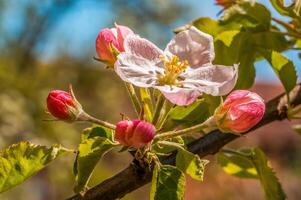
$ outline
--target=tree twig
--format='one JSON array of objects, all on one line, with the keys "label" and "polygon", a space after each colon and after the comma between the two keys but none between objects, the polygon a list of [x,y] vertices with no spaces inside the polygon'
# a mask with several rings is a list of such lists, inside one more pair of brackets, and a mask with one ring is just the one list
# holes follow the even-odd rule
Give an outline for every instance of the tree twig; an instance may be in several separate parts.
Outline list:
[{"label": "tree twig", "polygon": [[[67,200],[109,200],[118,199],[151,181],[152,171],[148,169],[140,168],[134,159],[132,164],[114,176],[104,181],[86,192],[85,196],[75,195]],[[198,154],[201,158],[211,154],[217,153],[223,146],[240,137],[236,135],[223,133],[217,130],[216,130],[188,144],[188,150],[193,153]],[[261,122],[245,134],[274,121],[279,120],[287,119],[287,98],[285,94],[283,94],[266,103],[266,112]],[[301,104],[301,86],[299,83],[290,94],[290,102],[292,107],[294,107]],[[169,156],[161,158],[161,162],[164,164],[169,164],[174,165],[176,152],[174,152]]]}]

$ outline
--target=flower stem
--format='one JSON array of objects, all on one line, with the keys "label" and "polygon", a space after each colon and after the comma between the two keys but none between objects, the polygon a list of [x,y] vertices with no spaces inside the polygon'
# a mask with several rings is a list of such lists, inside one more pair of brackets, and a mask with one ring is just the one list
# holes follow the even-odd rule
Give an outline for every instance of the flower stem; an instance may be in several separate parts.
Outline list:
[{"label": "flower stem", "polygon": [[137,116],[139,116],[141,111],[141,107],[139,99],[136,94],[135,90],[132,84],[128,83],[125,83],[128,93],[130,97],[135,110],[137,114]]},{"label": "flower stem", "polygon": [[170,131],[157,135],[156,135],[154,139],[157,140],[161,140],[168,139],[173,137],[180,136],[184,134],[189,133],[191,132],[200,130],[207,127],[207,125],[203,123],[201,124],[199,124],[191,127],[176,131]]},{"label": "flower stem", "polygon": [[237,151],[236,151],[232,149],[225,148],[220,150],[220,151],[224,153],[233,154],[239,156],[245,157],[249,157],[251,155],[243,152]]},{"label": "flower stem", "polygon": [[88,114],[84,112],[82,112],[78,117],[78,121],[85,121],[100,125],[107,128],[114,130],[115,130],[116,126],[115,125],[108,122],[106,122],[91,116]]},{"label": "flower stem", "polygon": [[299,33],[287,32],[279,32],[281,31],[271,29],[270,32],[282,35],[285,35],[293,37],[299,39],[301,39],[301,35],[297,34]]},{"label": "flower stem", "polygon": [[273,21],[282,26],[286,28],[287,29],[292,30],[290,31],[295,31],[295,29],[293,25],[291,24],[276,18],[272,18]]},{"label": "flower stem", "polygon": [[170,104],[166,101],[165,100],[164,107],[164,114],[162,118],[159,122],[158,129],[161,130],[165,123],[168,118],[169,115],[172,109],[172,105],[168,105]]},{"label": "flower stem", "polygon": [[165,99],[162,94],[160,94],[156,103],[155,109],[152,121],[153,124],[156,125],[158,121],[161,111],[163,105],[165,101]]}]

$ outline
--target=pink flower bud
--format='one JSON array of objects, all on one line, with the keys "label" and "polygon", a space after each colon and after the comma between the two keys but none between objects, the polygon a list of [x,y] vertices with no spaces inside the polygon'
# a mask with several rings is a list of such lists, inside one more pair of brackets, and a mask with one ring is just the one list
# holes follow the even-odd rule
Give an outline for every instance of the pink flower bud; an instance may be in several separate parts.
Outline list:
[{"label": "pink flower bud", "polygon": [[215,113],[215,117],[217,125],[222,132],[242,133],[247,131],[257,124],[262,118],[264,114],[265,110],[265,106],[264,101],[258,94],[245,90],[236,90],[229,95],[221,106],[217,109]]},{"label": "pink flower bud", "polygon": [[124,47],[123,45],[125,37],[130,34],[134,34],[132,30],[128,27],[115,24],[115,28],[111,28],[111,29],[106,28],[100,31],[96,39],[96,51],[99,58],[99,59],[105,63],[110,66],[114,66],[115,61],[116,61],[117,54],[124,51]]},{"label": "pink flower bud", "polygon": [[148,143],[154,138],[156,130],[153,124],[140,120],[134,120],[130,121],[128,120],[124,120],[117,123],[115,131],[115,139],[121,144],[137,148],[140,148],[144,146]]},{"label": "pink flower bud", "polygon": [[47,106],[48,110],[52,115],[58,119],[63,120],[70,121],[74,121],[82,111],[82,107],[81,106],[76,100],[72,94],[72,92],[67,92],[60,90],[52,90],[49,94],[47,98]]}]

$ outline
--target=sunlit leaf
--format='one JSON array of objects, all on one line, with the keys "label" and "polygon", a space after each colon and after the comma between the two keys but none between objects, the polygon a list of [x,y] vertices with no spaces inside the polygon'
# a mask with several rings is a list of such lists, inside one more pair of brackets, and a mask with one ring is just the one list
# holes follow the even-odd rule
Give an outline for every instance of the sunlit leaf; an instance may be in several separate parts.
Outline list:
[{"label": "sunlit leaf", "polygon": [[87,129],[83,132],[82,137],[81,143],[79,144],[78,151],[79,151],[74,165],[74,172],[76,184],[74,190],[76,192],[86,192],[88,182],[96,165],[103,155],[113,147],[116,146],[112,140],[113,136],[111,130],[97,126],[92,128]]},{"label": "sunlit leaf", "polygon": [[218,40],[219,40],[224,43],[225,46],[229,47],[232,43],[233,40],[235,36],[239,34],[241,32],[238,30],[228,30],[230,31],[226,31],[222,32],[215,37],[216,42]]},{"label": "sunlit leaf", "polygon": [[183,173],[177,168],[173,166],[168,165],[164,165],[160,166],[156,165],[153,174],[150,196],[150,200],[183,200],[184,196],[185,186],[185,177]]},{"label": "sunlit leaf", "polygon": [[194,179],[202,181],[203,180],[204,172],[206,164],[210,161],[206,160],[202,160],[199,156],[188,151],[184,149],[178,149],[177,155],[176,158],[176,166],[185,173],[192,177]]},{"label": "sunlit leaf", "polygon": [[232,41],[230,46],[226,46],[223,42],[219,41],[219,40],[215,42],[215,49],[216,57],[213,63],[231,66],[235,64],[239,64],[238,78],[236,86],[237,89],[245,89],[249,88],[253,85],[255,78],[255,70],[254,66],[255,58],[255,50],[253,45],[252,34],[248,32],[241,32],[235,36]]},{"label": "sunlit leaf", "polygon": [[256,169],[263,188],[265,193],[265,198],[268,200],[281,200],[286,199],[286,196],[282,188],[280,183],[273,170],[270,166],[263,152],[259,149],[255,149],[252,151],[251,158],[252,162],[253,162]]},{"label": "sunlit leaf", "polygon": [[230,174],[244,178],[255,178],[259,179],[262,187],[264,191],[266,200],[283,200],[287,198],[283,190],[279,181],[269,163],[264,153],[260,149],[256,148],[254,149],[247,149],[238,151],[230,150],[226,150],[220,153],[218,158],[219,164],[223,167],[224,171]]},{"label": "sunlit leaf", "polygon": [[254,166],[254,165],[251,160],[247,157],[241,156],[242,155],[232,154],[223,152],[219,152],[221,153],[218,153],[218,163],[220,164],[224,171],[228,173],[229,174],[244,178],[258,178],[256,169]]},{"label": "sunlit leaf", "polygon": [[284,87],[287,93],[291,91],[295,86],[297,82],[297,76],[295,67],[293,63],[287,58],[278,52],[274,51],[263,50],[261,51],[264,57],[268,60],[277,76],[278,76]]},{"label": "sunlit leaf", "polygon": [[20,142],[20,143],[12,145],[6,149],[5,149],[0,152],[0,192],[3,192],[23,182],[31,176],[41,170],[45,167],[52,161],[67,151],[68,150],[57,145],[55,145],[49,148],[45,146],[36,145],[28,142]]}]

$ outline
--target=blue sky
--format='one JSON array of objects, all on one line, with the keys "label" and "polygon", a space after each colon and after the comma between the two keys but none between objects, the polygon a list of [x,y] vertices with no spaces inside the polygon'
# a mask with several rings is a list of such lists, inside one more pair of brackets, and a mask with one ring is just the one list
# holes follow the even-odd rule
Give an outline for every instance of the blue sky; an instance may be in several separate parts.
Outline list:
[{"label": "blue sky", "polygon": [[[94,44],[95,38],[98,32],[112,22],[116,21],[118,22],[114,15],[114,8],[109,1],[83,0],[75,4],[68,12],[64,14],[63,19],[58,22],[54,29],[49,32],[47,41],[37,50],[43,59],[53,59],[61,50],[65,50],[72,55],[77,57],[91,55],[91,58],[94,54]],[[216,14],[222,9],[214,4],[214,0],[178,0],[178,1],[192,6],[192,10],[189,10],[188,21],[179,20],[170,26],[174,27],[174,28],[199,17],[204,16],[210,17],[215,19],[217,18]],[[10,3],[10,7],[2,19],[6,28],[12,37],[22,27],[22,10],[20,10],[20,4]],[[261,81],[278,82],[278,80],[266,61],[261,61],[256,64],[257,81]],[[299,76],[301,75],[301,60],[299,59],[296,50],[284,53],[291,59],[292,59],[297,67]],[[258,2],[262,3],[272,10],[272,15],[285,20],[282,16],[278,15],[272,8],[268,0],[258,0]],[[150,40],[156,41],[156,37],[149,36]],[[82,49],[86,49],[86,53],[84,55]],[[27,0],[23,0],[19,2],[26,3]],[[170,31],[169,37],[172,37],[172,32]],[[164,43],[158,46],[164,47]],[[165,41],[168,42],[169,38],[167,37]]]}]

